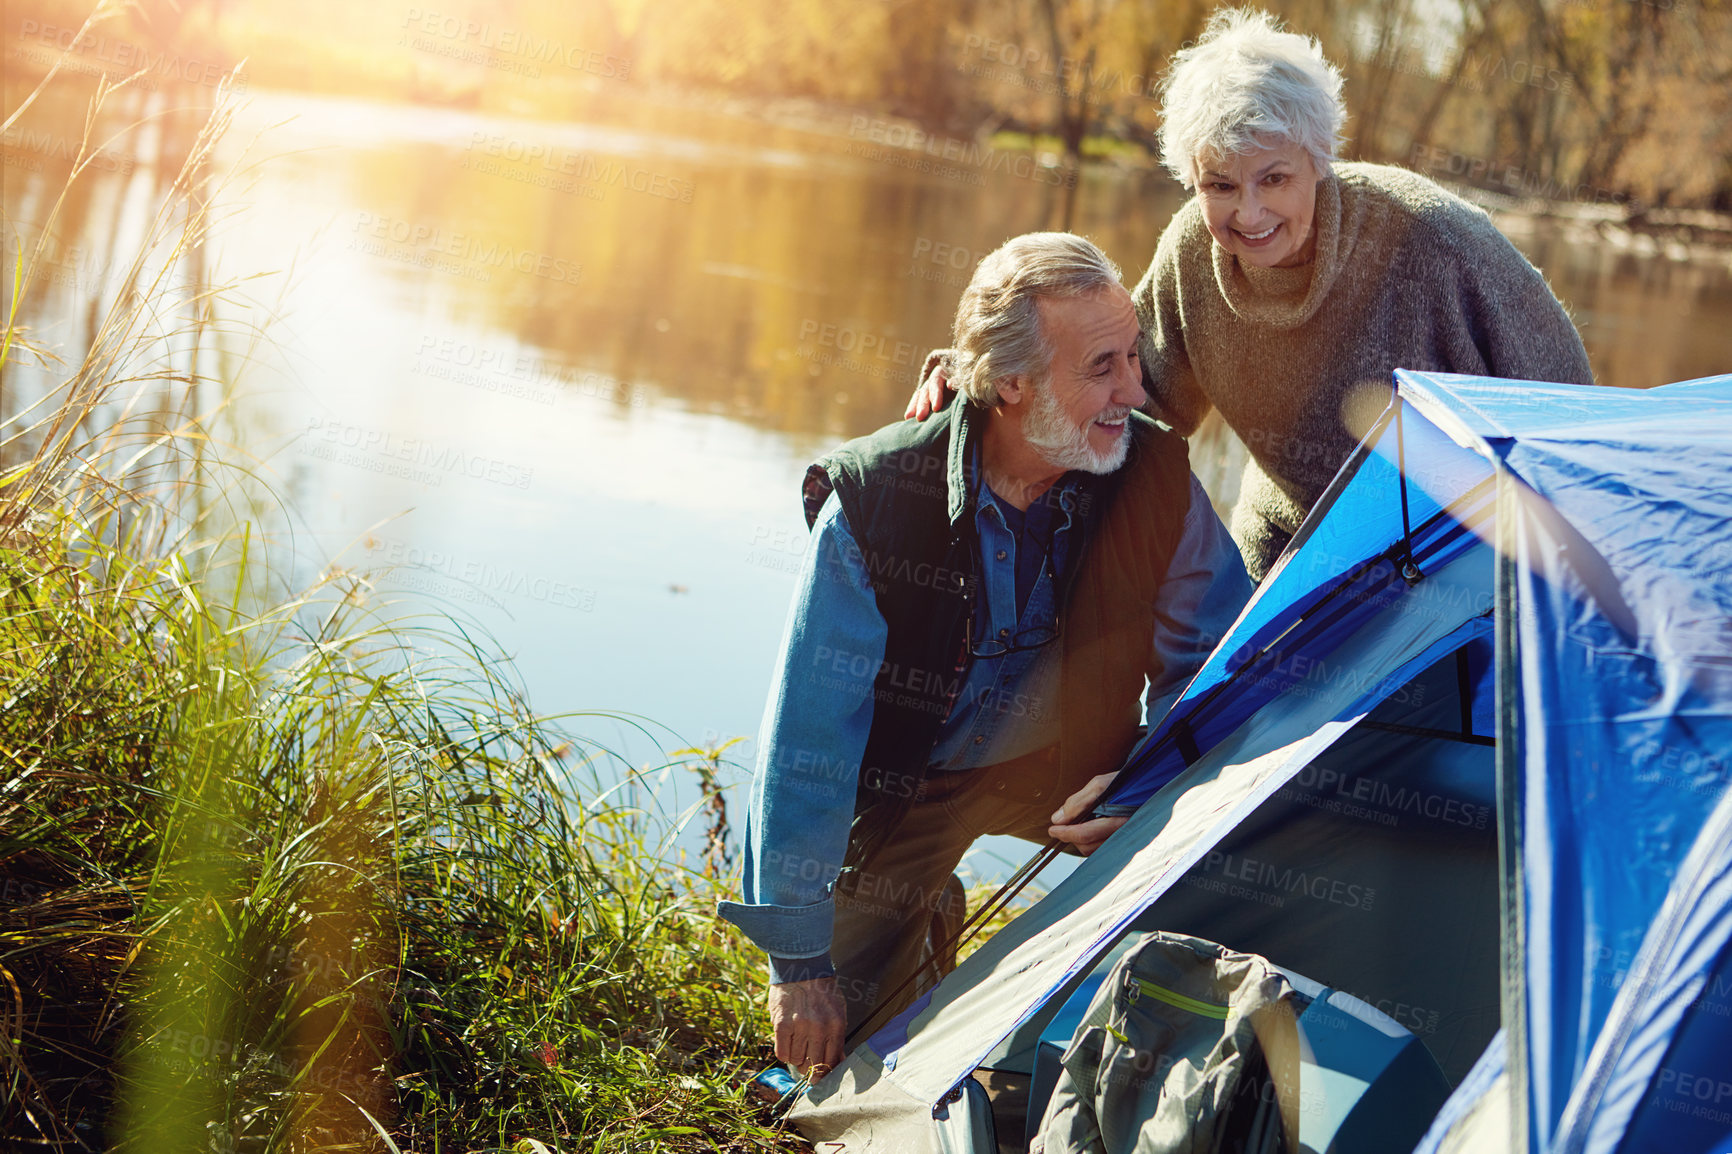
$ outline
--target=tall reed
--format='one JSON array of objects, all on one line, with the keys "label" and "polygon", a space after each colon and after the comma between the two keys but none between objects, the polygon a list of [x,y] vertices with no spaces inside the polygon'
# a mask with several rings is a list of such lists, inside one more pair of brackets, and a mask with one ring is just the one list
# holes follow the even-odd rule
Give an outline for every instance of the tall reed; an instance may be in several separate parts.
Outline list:
[{"label": "tall reed", "polygon": [[[223,321],[225,290],[195,276],[217,198],[216,147],[230,115],[221,99],[166,192],[136,256],[102,295],[88,348],[73,350],[55,384],[0,411],[0,1065],[0,1137],[64,1150],[215,1151],[563,1149],[588,1151],[799,1149],[734,1088],[743,1065],[762,1059],[758,965],[709,911],[727,841],[716,831],[708,870],[671,861],[672,825],[620,803],[610,784],[632,769],[533,714],[499,657],[463,630],[434,620],[389,621],[371,602],[365,577],[334,570],[309,591],[278,597],[263,530],[221,515],[249,505],[219,484],[210,423],[187,415],[212,359],[200,351],[247,334]],[[20,234],[0,369],[14,383],[21,357],[51,364],[22,320],[64,192],[32,246]],[[719,751],[687,751],[669,764],[697,770],[714,815]],[[90,143],[111,93],[99,84],[85,130]],[[67,185],[92,175],[74,163]]]}]

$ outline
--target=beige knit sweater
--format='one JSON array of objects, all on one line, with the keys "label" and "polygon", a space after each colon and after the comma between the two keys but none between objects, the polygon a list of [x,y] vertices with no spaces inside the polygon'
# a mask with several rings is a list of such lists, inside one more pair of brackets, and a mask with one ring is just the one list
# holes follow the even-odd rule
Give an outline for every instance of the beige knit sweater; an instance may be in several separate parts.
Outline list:
[{"label": "beige knit sweater", "polygon": [[1242,265],[1212,241],[1194,197],[1173,217],[1134,296],[1146,336],[1141,352],[1154,414],[1189,435],[1213,405],[1246,444],[1250,455],[1231,528],[1254,578],[1261,578],[1387,399],[1394,368],[1592,384],[1592,373],[1580,336],[1541,275],[1497,230],[1485,213],[1417,174],[1396,167],[1340,162],[1317,186],[1314,260],[1302,267],[1265,269]]}]

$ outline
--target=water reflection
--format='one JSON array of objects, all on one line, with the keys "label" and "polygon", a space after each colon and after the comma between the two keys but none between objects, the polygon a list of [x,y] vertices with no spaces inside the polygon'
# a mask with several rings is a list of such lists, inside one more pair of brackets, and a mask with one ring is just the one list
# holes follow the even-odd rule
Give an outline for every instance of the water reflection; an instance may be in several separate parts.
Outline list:
[{"label": "water reflection", "polygon": [[[331,561],[383,570],[376,597],[467,614],[515,656],[532,697],[542,710],[617,709],[657,719],[690,743],[754,733],[803,542],[797,482],[816,451],[899,416],[921,356],[946,341],[950,316],[975,260],[1011,234],[1055,225],[1063,192],[1034,168],[912,170],[832,136],[760,124],[688,104],[635,103],[608,92],[572,124],[277,94],[256,94],[223,149],[243,170],[226,195],[233,212],[212,240],[210,260],[226,276],[278,269],[272,288],[251,291],[271,340],[239,362],[252,442],[295,511],[294,572],[308,580]],[[1640,387],[1725,370],[1732,287],[1726,264],[1679,263],[1528,227],[1510,230],[1577,316],[1601,381]],[[1076,225],[1137,277],[1182,194],[1162,173],[1086,173]],[[61,242],[110,261],[129,244],[128,206],[171,172],[181,121],[164,117],[129,171],[97,172],[62,213]],[[1193,446],[1198,472],[1223,506],[1236,495],[1231,439],[1215,428]],[[57,185],[48,170],[6,182],[7,221],[39,222]],[[81,285],[39,300],[43,321],[69,347],[78,344]],[[578,725],[648,761],[653,746],[627,727],[587,721]],[[72,132],[76,109],[48,103],[41,121]]]},{"label": "water reflection", "polygon": [[[1053,224],[1058,194],[1051,184],[1002,173],[964,173],[983,182],[930,177],[848,155],[833,139],[753,126],[692,110],[638,109],[642,127],[551,126],[448,111],[389,109],[302,98],[261,100],[259,118],[298,114],[288,131],[320,149],[310,164],[274,178],[299,183],[334,211],[325,226],[351,249],[374,259],[402,289],[400,296],[449,323],[510,334],[504,343],[559,361],[579,380],[620,382],[623,404],[642,386],[696,409],[732,415],[760,427],[830,439],[864,432],[898,414],[918,357],[946,338],[949,316],[974,260],[1008,235]],[[1600,379],[1613,385],[1644,386],[1724,369],[1712,322],[1729,311],[1727,268],[1574,243],[1558,232],[1511,219],[1506,225],[1578,316]],[[1088,174],[1077,223],[1135,276],[1182,195],[1163,174]],[[314,193],[313,167],[342,182]],[[633,112],[615,97],[609,112]]]}]

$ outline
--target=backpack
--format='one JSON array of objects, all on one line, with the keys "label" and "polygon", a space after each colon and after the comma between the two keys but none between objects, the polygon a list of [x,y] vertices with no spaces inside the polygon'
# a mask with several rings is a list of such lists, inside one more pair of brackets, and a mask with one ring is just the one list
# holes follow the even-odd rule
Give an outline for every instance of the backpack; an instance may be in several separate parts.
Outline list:
[{"label": "backpack", "polygon": [[1063,1057],[1060,1076],[1029,1154],[1294,1154],[1298,1151],[1300,1050],[1296,1020],[1310,1002],[1267,960],[1184,935],[1156,931],[1120,960],[1095,996]]}]

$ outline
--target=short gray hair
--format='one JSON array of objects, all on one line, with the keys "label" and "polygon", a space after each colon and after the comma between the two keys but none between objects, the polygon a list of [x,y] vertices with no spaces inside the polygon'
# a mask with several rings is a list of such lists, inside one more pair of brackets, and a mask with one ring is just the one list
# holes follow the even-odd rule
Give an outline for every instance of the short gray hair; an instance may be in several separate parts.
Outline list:
[{"label": "short gray hair", "polygon": [[1262,138],[1281,138],[1298,144],[1310,154],[1320,175],[1327,175],[1341,143],[1346,111],[1341,95],[1343,74],[1325,59],[1317,40],[1282,30],[1276,18],[1254,8],[1216,11],[1196,44],[1177,53],[1162,86],[1162,122],[1159,134],[1163,163],[1187,189],[1194,185],[1193,164],[1206,154],[1219,157],[1247,153]]},{"label": "short gray hair", "polygon": [[1050,368],[1052,348],[1040,324],[1037,299],[1086,296],[1109,287],[1122,287],[1120,270],[1098,247],[1084,237],[1064,232],[1028,233],[1006,242],[980,262],[958,305],[953,326],[953,345],[950,376],[956,389],[969,400],[988,407],[999,402],[995,383],[1008,376],[1025,375],[1044,381]]}]

